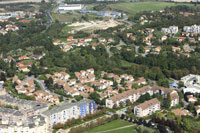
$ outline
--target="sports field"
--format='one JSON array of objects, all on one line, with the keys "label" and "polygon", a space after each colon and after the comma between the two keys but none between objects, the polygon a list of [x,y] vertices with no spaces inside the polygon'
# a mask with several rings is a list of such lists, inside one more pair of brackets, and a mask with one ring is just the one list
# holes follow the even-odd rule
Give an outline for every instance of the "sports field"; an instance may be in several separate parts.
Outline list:
[{"label": "sports field", "polygon": [[177,3],[160,2],[127,2],[123,3],[119,3],[107,5],[113,9],[118,10],[119,10],[131,13],[144,11],[157,10],[164,9],[166,7],[181,5],[183,5],[194,6],[191,4],[185,4],[181,3],[175,4]]}]

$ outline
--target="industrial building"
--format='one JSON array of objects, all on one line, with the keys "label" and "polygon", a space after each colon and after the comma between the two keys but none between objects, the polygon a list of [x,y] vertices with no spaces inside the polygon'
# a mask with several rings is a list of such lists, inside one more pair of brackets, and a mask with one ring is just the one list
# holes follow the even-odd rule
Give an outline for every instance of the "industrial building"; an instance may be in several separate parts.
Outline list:
[{"label": "industrial building", "polygon": [[70,11],[81,10],[83,7],[83,5],[79,4],[60,4],[58,8],[58,11],[61,12],[66,11]]}]

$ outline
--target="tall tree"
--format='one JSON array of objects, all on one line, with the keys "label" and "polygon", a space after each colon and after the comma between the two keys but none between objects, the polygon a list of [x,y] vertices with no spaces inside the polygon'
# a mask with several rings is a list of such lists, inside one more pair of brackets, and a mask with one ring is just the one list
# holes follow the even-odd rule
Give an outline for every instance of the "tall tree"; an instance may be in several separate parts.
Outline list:
[{"label": "tall tree", "polygon": [[171,105],[171,98],[169,93],[168,92],[167,97],[165,103],[165,108],[169,109]]}]

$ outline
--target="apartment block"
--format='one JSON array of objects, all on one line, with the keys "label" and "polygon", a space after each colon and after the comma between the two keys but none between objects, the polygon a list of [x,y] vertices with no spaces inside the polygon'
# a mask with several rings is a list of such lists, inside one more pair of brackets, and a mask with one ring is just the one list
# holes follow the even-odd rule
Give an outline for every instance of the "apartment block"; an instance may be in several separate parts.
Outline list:
[{"label": "apartment block", "polygon": [[150,115],[155,112],[159,110],[160,110],[160,101],[156,98],[152,99],[148,101],[145,101],[145,102],[138,105],[134,107],[134,114],[138,117],[142,117]]},{"label": "apartment block", "polygon": [[43,113],[44,116],[47,117],[48,122],[48,126],[51,128],[54,124],[60,123],[64,123],[69,119],[75,118],[76,119],[80,117],[83,117],[90,113],[93,113],[96,109],[95,101],[87,99],[85,99],[75,103],[65,103],[61,105],[50,110],[48,110],[44,112]]},{"label": "apartment block", "polygon": [[171,26],[168,28],[163,28],[160,30],[166,34],[174,34],[178,33],[178,26]]},{"label": "apartment block", "polygon": [[23,112],[14,109],[4,108],[0,108],[0,133],[48,133],[47,123],[45,117],[44,117],[40,115],[27,117]]},{"label": "apartment block", "polygon": [[124,102],[124,103],[128,100],[130,100],[132,103],[138,100],[140,97],[141,96],[147,93],[148,93],[152,96],[154,94],[158,93],[158,94],[163,96],[164,100],[166,98],[168,93],[170,94],[171,98],[171,106],[174,106],[178,104],[179,102],[179,97],[177,92],[168,88],[166,88],[159,86],[152,86],[154,87],[149,86],[145,86],[136,90],[135,89],[131,89],[129,90],[114,96],[109,98],[110,99],[106,99],[106,107],[113,108],[114,105],[116,104],[118,107],[120,102]]}]

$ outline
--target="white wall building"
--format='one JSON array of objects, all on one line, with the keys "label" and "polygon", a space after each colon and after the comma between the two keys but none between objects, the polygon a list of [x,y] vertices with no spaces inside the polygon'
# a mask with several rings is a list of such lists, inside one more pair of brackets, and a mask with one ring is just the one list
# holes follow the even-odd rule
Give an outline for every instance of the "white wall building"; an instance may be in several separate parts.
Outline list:
[{"label": "white wall building", "polygon": [[134,107],[134,114],[138,117],[143,117],[149,115],[150,115],[155,112],[159,110],[160,110],[160,101],[156,98],[150,100],[149,101],[145,101],[145,102]]},{"label": "white wall building", "polygon": [[68,11],[81,10],[83,7],[83,5],[79,4],[61,4],[60,6],[59,4],[58,10],[61,11]]}]

